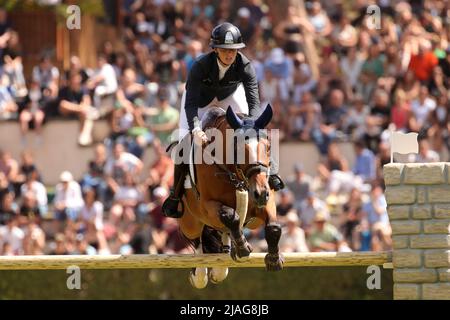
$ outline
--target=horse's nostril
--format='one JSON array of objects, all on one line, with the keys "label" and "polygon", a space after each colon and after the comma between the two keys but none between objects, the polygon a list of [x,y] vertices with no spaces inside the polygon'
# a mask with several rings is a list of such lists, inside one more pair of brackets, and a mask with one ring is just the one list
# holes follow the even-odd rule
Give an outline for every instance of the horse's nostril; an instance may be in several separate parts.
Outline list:
[{"label": "horse's nostril", "polygon": [[254,198],[257,199],[258,199],[259,195],[257,191],[255,189],[254,194]]}]

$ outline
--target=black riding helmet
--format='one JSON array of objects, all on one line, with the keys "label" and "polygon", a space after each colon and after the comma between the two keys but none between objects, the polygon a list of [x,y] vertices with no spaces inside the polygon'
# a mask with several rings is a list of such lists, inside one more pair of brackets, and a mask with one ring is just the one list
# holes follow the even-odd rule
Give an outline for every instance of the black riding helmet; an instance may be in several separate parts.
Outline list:
[{"label": "black riding helmet", "polygon": [[243,43],[241,34],[239,29],[231,23],[226,22],[217,26],[212,30],[211,37],[211,41],[210,46],[213,48],[236,49],[240,49],[245,47],[245,44]]}]

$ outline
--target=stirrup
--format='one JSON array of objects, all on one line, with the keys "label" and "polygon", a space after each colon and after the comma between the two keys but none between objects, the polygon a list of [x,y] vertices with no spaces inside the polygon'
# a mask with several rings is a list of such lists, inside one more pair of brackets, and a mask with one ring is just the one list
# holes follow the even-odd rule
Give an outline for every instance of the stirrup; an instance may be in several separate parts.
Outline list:
[{"label": "stirrup", "polygon": [[[183,216],[184,212],[184,205],[180,198],[170,197],[168,197],[164,202],[162,206],[162,211],[164,215],[164,216],[172,218],[180,218]],[[178,211],[178,206],[181,202],[181,211]]]}]

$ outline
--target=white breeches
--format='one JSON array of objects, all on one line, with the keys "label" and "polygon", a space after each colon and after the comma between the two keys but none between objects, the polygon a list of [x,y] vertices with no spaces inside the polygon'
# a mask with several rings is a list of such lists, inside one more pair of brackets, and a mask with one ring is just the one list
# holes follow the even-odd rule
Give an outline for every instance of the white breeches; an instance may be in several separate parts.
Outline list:
[{"label": "white breeches", "polygon": [[[226,111],[229,106],[237,113],[248,115],[249,111],[248,104],[246,99],[245,92],[243,85],[241,83],[237,88],[231,95],[224,99],[220,101],[215,97],[207,106],[198,109],[198,118],[201,120],[206,111],[211,107],[217,107],[221,108]],[[185,90],[182,96],[180,113],[179,128],[179,142],[187,134],[189,133],[189,128],[186,115],[185,108],[185,104],[186,92]]]}]

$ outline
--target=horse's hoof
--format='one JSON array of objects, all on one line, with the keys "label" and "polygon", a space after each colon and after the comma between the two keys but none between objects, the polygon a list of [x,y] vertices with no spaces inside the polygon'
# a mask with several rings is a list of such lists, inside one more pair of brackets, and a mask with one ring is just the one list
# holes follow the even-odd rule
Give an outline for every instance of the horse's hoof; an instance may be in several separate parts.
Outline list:
[{"label": "horse's hoof", "polygon": [[253,250],[250,244],[247,241],[240,246],[239,246],[235,243],[236,244],[232,247],[230,255],[232,259],[237,262],[242,262],[243,260],[247,260],[250,254]]},{"label": "horse's hoof", "polygon": [[201,289],[205,288],[208,282],[208,279],[207,268],[194,268],[190,271],[188,279],[190,283],[193,287],[197,289]]},{"label": "horse's hoof", "polygon": [[228,274],[228,268],[211,268],[209,274],[209,279],[211,283],[215,284],[219,284],[219,283],[224,281],[226,278]]},{"label": "horse's hoof", "polygon": [[268,253],[265,257],[264,262],[265,260],[266,270],[269,271],[279,271],[283,269],[284,258],[282,254],[276,253]]}]

